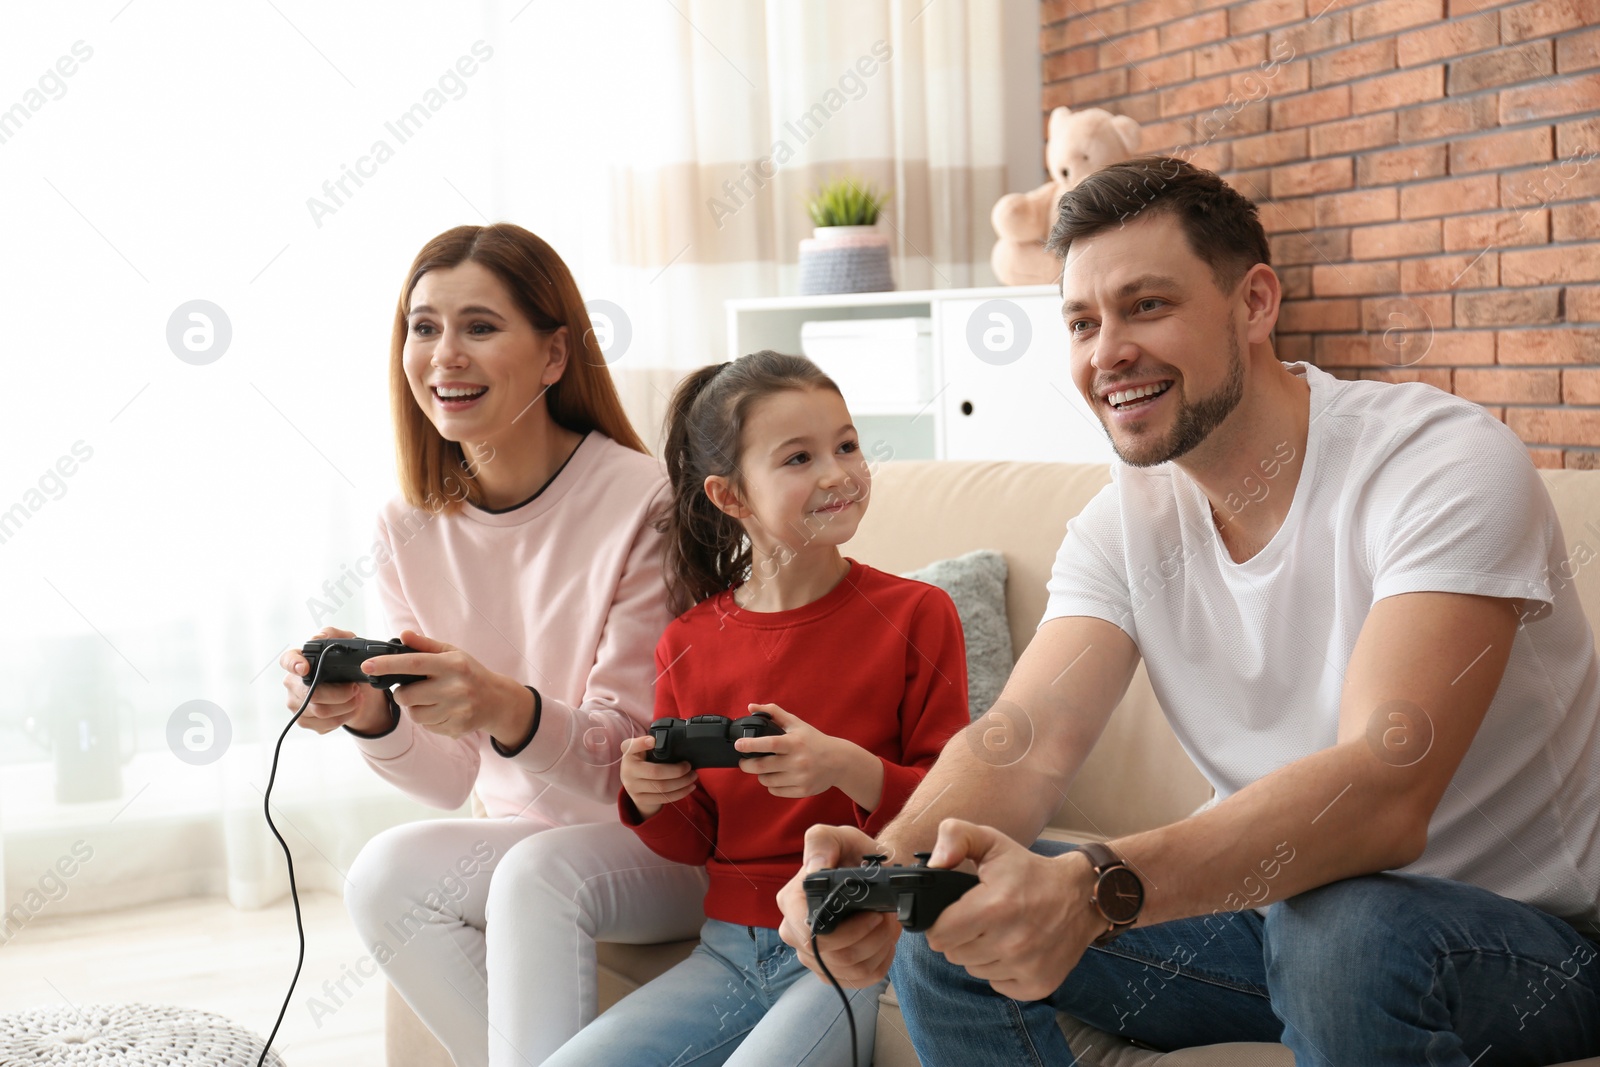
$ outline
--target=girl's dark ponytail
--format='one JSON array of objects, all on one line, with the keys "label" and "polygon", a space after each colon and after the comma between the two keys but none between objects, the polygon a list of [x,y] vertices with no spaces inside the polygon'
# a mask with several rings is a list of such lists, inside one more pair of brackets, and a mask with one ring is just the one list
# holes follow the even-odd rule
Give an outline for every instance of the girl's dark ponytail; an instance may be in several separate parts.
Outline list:
[{"label": "girl's dark ponytail", "polygon": [[678,615],[700,601],[727,589],[749,576],[753,552],[741,523],[718,508],[703,491],[706,478],[712,474],[727,478],[736,493],[743,495],[743,482],[738,465],[743,445],[742,430],[748,411],[757,400],[788,388],[826,388],[839,394],[838,386],[808,359],[764,350],[733,361],[694,370],[679,383],[670,402],[664,458],[672,490],[672,507],[656,528],[665,535],[664,566],[672,611]]}]

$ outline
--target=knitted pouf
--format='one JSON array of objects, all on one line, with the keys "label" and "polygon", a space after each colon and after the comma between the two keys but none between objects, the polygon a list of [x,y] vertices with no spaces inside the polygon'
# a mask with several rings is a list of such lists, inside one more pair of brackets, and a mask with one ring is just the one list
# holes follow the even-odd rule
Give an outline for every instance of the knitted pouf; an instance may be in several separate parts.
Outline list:
[{"label": "knitted pouf", "polygon": [[[264,1040],[215,1014],[180,1007],[134,1004],[52,1008],[0,1015],[0,1065],[7,1067],[84,1067],[115,1064],[119,1067],[256,1067]],[[266,1064],[284,1067],[284,1061],[274,1052],[267,1057]]]}]

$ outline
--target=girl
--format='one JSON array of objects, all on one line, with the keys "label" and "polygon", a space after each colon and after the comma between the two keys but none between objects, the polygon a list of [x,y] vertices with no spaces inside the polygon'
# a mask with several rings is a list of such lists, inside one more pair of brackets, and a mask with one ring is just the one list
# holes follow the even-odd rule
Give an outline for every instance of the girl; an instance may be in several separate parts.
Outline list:
[{"label": "girl", "polygon": [[[373,554],[391,629],[419,654],[374,657],[367,672],[427,675],[390,693],[364,685],[320,685],[300,724],[322,734],[344,726],[374,771],[423,803],[455,811],[475,792],[489,818],[419,822],[390,829],[368,843],[349,872],[346,901],[358,930],[385,974],[461,1067],[538,1062],[596,1015],[595,939],[655,941],[691,937],[703,918],[704,871],[657,857],[614,819],[620,744],[649,724],[654,672],[649,654],[670,618],[654,515],[671,504],[666,480],[624,415],[572,274],[548,244],[519,226],[459,226],[429,241],[410,268],[394,319],[390,368],[402,492],[381,514]],[[295,649],[282,657],[289,708],[306,699],[307,662]]]},{"label": "girl", "polygon": [[[623,746],[621,820],[663,857],[706,866],[711,874],[700,944],[688,959],[614,1006],[546,1063],[553,1065],[758,1065],[850,1063],[849,1031],[836,990],[808,972],[779,937],[776,892],[799,870],[804,833],[813,823],[852,822],[872,835],[895,815],[944,745],[968,720],[963,636],[954,603],[941,589],[874,570],[840,554],[868,505],[870,474],[836,384],[804,358],[764,351],[691,374],[673,398],[666,457],[675,506],[665,528],[674,608],[696,604],[667,628],[656,648],[656,716],[770,714],[785,735],[737,741],[741,751],[771,752],[735,768],[692,770],[688,764],[653,764],[644,759],[652,738],[635,738]],[[870,1061],[880,986],[851,992],[861,1063]]]}]

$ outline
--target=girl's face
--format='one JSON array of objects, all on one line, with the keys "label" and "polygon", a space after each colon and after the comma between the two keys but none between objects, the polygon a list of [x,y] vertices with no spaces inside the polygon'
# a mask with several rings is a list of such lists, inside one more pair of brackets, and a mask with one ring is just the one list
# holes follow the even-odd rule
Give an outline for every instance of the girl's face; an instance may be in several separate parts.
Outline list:
[{"label": "girl's face", "polygon": [[716,504],[741,521],[754,543],[770,554],[780,542],[797,552],[814,545],[839,546],[853,536],[866,507],[870,490],[870,472],[843,398],[828,388],[787,389],[754,403],[745,424],[739,462],[745,500],[733,500],[725,478],[709,476],[705,490]]},{"label": "girl's face", "polygon": [[498,276],[480,264],[469,261],[452,268],[432,270],[422,276],[412,291],[402,363],[416,403],[447,441],[485,441],[508,431],[521,418],[519,428],[533,429],[548,409],[529,410],[565,370],[567,354],[566,327],[547,333],[535,332]]}]

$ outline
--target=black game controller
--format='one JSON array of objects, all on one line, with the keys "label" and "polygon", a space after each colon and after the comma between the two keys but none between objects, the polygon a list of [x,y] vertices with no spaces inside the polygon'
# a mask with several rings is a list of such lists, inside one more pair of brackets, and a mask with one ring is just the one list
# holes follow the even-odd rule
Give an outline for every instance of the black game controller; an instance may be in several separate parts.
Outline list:
[{"label": "black game controller", "polygon": [[645,755],[648,761],[658,763],[689,762],[695,769],[737,767],[742,759],[762,757],[773,753],[738,751],[733,744],[737,739],[783,735],[784,731],[773,723],[769,713],[756,712],[737,720],[719,715],[699,715],[689,719],[663,718],[652,723],[649,729],[655,747]]},{"label": "black game controller", "polygon": [[818,935],[829,933],[850,915],[859,912],[894,912],[905,930],[919,932],[931,927],[946,908],[979,883],[978,876],[956,870],[927,867],[931,852],[917,852],[917,866],[881,866],[887,856],[865,855],[862,867],[822,870],[806,876],[803,883],[808,903],[808,922]]},{"label": "black game controller", "polygon": [[396,674],[369,676],[359,668],[362,663],[372,657],[418,652],[396,639],[388,642],[357,638],[310,639],[301,650],[309,665],[306,681],[315,678],[318,684],[345,683],[367,683],[376,688],[387,689],[393,685],[425,680],[425,675]]}]

